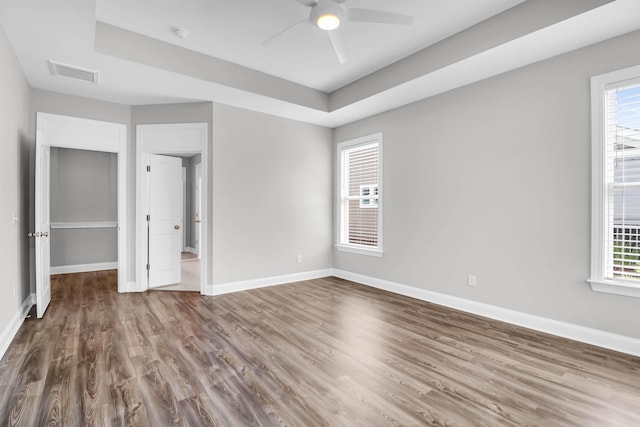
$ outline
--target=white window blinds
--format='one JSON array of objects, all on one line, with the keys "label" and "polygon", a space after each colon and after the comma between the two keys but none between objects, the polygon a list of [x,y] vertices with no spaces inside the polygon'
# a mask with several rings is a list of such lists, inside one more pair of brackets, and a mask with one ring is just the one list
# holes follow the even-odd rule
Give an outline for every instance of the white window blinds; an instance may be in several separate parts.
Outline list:
[{"label": "white window blinds", "polygon": [[343,143],[339,145],[340,177],[340,230],[339,245],[352,246],[375,250],[380,248],[380,165],[380,142],[374,138],[361,143]]},{"label": "white window blinds", "polygon": [[604,248],[604,278],[611,280],[640,281],[640,82],[633,84],[618,84],[606,88],[604,95],[605,107],[605,171]]}]

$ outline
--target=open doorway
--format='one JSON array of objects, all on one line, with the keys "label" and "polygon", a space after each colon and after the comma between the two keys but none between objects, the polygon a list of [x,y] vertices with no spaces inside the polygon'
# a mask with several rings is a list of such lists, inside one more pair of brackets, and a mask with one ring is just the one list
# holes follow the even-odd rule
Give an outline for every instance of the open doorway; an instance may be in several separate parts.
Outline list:
[{"label": "open doorway", "polygon": [[[113,229],[115,233],[110,233],[117,247],[117,261],[112,265],[118,269],[117,287],[120,292],[127,291],[126,272],[126,261],[127,257],[126,246],[127,227],[126,214],[126,125],[38,112],[36,119],[35,212],[35,230],[28,235],[36,239],[35,249],[36,297],[37,315],[39,319],[43,316],[51,300],[51,253],[50,249],[51,217],[50,197],[51,179],[50,171],[52,147],[81,150],[115,153],[117,157],[109,156],[108,162],[113,162],[114,172],[117,171],[117,180],[112,184],[118,186],[111,189],[117,193],[116,222],[110,221],[62,221],[54,224],[54,230],[75,227],[83,230],[96,228]],[[95,227],[96,223],[101,223],[99,227]],[[86,267],[87,261],[82,264]]]},{"label": "open doorway", "polygon": [[137,125],[137,156],[136,167],[137,189],[137,270],[136,279],[140,292],[148,289],[197,291],[204,293],[207,275],[206,256],[206,222],[206,164],[203,160],[206,156],[207,127],[205,123],[183,124]]}]

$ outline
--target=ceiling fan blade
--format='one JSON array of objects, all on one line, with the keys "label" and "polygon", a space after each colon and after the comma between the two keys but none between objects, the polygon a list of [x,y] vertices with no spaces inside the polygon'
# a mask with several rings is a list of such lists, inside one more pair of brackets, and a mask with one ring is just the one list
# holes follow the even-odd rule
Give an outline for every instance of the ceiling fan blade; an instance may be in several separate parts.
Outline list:
[{"label": "ceiling fan blade", "polygon": [[406,15],[383,11],[359,8],[352,8],[348,10],[349,20],[359,22],[377,23],[399,25],[411,25],[413,21],[413,17]]},{"label": "ceiling fan blade", "polygon": [[305,18],[295,23],[275,34],[270,37],[263,42],[262,45],[267,46],[271,45],[274,41],[284,34],[298,26],[305,23],[309,22],[308,18]]},{"label": "ceiling fan blade", "polygon": [[316,5],[317,4],[316,1],[310,0],[293,0],[296,1],[296,2],[308,7],[312,7]]},{"label": "ceiling fan blade", "polygon": [[332,31],[327,31],[330,40],[336,55],[340,64],[346,63],[347,59],[346,51],[343,40],[342,35],[337,29]]}]

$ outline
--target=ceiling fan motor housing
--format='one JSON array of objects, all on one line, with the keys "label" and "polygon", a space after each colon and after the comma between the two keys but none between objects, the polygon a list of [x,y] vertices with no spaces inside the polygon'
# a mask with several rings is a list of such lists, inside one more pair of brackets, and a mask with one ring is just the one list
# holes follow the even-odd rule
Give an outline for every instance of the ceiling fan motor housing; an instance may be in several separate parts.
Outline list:
[{"label": "ceiling fan motor housing", "polygon": [[317,0],[317,4],[312,7],[310,14],[310,20],[314,25],[318,26],[318,19],[325,15],[334,15],[338,18],[341,23],[345,21],[347,17],[347,13],[344,7],[340,4],[333,0]]}]

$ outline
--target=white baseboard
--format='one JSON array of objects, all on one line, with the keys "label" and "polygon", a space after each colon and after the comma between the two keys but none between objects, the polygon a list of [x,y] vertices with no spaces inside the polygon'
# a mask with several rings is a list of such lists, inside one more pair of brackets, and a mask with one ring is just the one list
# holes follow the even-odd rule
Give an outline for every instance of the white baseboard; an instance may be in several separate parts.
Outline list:
[{"label": "white baseboard", "polygon": [[376,288],[445,306],[497,320],[562,337],[589,344],[633,355],[640,356],[640,340],[633,338],[529,314],[431,291],[342,270],[333,269],[334,276]]},{"label": "white baseboard", "polygon": [[254,289],[271,286],[321,278],[333,275],[333,269],[325,269],[284,275],[261,278],[243,281],[239,281],[216,285],[206,285],[205,294],[211,296]]},{"label": "white baseboard", "polygon": [[75,273],[88,272],[118,269],[118,261],[115,262],[92,263],[90,264],[68,265],[60,266],[53,266],[49,269],[51,274],[64,274]]},{"label": "white baseboard", "polygon": [[215,292],[214,294],[215,285],[211,284],[205,284],[205,287],[204,292],[202,292],[203,295],[208,296],[213,296],[217,294]]},{"label": "white baseboard", "polygon": [[18,311],[14,315],[8,324],[0,334],[0,359],[4,356],[6,352],[18,331],[31,307],[35,304],[35,294],[30,294],[24,301]]},{"label": "white baseboard", "polygon": [[185,251],[193,254],[198,255],[198,252],[195,248],[187,247],[186,246]]}]

